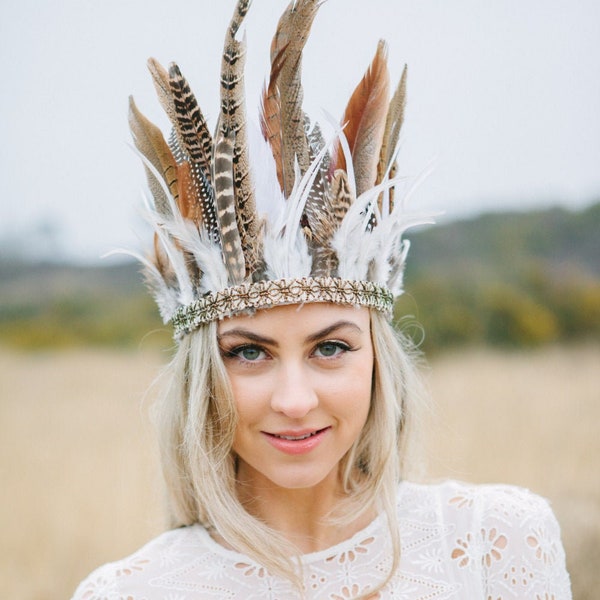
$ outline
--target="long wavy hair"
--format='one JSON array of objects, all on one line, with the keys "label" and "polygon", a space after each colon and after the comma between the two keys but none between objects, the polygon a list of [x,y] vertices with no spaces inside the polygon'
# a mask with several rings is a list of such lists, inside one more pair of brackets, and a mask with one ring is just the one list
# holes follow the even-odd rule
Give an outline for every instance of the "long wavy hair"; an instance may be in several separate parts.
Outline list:
[{"label": "long wavy hair", "polygon": [[[174,357],[164,372],[165,389],[157,405],[155,415],[163,473],[167,488],[170,523],[173,527],[198,523],[217,535],[236,551],[244,553],[272,572],[286,578],[301,589],[303,576],[298,551],[282,535],[248,513],[238,499],[236,492],[236,457],[232,447],[236,425],[236,410],[226,370],[221,357],[217,339],[217,322],[212,322],[201,327],[181,340]],[[386,516],[393,552],[392,567],[387,577],[376,589],[383,587],[396,570],[400,559],[400,542],[396,511],[397,485],[409,475],[415,465],[416,426],[423,395],[417,367],[418,356],[406,338],[395,330],[391,323],[377,311],[371,311],[371,335],[374,352],[374,367],[370,410],[363,431],[339,464],[341,480],[346,495],[328,519],[337,523],[350,522],[366,511],[375,508]]]}]

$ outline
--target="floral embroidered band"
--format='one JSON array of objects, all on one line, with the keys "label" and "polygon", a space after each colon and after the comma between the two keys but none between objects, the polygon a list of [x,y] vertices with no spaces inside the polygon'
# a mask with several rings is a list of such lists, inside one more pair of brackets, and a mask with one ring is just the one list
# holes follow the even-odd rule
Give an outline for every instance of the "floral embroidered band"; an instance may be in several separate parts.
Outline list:
[{"label": "floral embroidered band", "polygon": [[191,304],[178,309],[171,320],[174,327],[176,339],[191,332],[204,323],[225,318],[240,313],[282,305],[325,302],[341,304],[366,306],[380,311],[390,316],[393,308],[393,295],[387,288],[369,281],[354,281],[328,277],[316,278],[305,277],[260,281],[227,288],[217,292],[209,293]]}]

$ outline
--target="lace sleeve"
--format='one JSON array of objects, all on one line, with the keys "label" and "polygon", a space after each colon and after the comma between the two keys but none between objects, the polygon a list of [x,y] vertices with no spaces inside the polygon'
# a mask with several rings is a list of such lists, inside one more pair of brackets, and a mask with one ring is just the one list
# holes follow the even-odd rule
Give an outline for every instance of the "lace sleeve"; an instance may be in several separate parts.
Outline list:
[{"label": "lace sleeve", "polygon": [[547,501],[525,490],[511,487],[494,488],[495,494],[485,494],[483,506],[481,537],[486,598],[492,600],[571,600],[570,583],[565,564],[565,553],[561,542],[559,525]]},{"label": "lace sleeve", "polygon": [[79,584],[71,600],[101,600],[109,598],[117,597],[117,571],[115,563],[111,563],[98,568]]}]

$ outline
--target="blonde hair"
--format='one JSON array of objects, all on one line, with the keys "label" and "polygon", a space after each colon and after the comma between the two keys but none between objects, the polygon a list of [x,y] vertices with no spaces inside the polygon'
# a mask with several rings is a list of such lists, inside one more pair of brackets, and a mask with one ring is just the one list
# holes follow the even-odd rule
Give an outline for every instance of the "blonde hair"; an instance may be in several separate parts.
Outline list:
[{"label": "blonde hair", "polygon": [[[236,496],[236,459],[231,449],[236,425],[236,412],[227,374],[219,351],[216,322],[211,322],[183,338],[167,371],[167,387],[156,412],[162,467],[167,489],[171,526],[199,523],[217,534],[235,550],[247,554],[271,572],[291,580],[298,588],[302,589],[302,573],[297,549],[281,535],[248,513]],[[407,475],[412,463],[416,418],[422,390],[412,347],[378,311],[371,311],[371,333],[374,351],[374,368],[371,405],[367,421],[360,436],[342,460],[340,472],[347,497],[330,517],[336,523],[349,522],[374,506],[387,517],[393,552],[392,567],[388,576],[377,589],[384,586],[397,568],[400,556],[399,531],[395,508],[398,482]]]}]

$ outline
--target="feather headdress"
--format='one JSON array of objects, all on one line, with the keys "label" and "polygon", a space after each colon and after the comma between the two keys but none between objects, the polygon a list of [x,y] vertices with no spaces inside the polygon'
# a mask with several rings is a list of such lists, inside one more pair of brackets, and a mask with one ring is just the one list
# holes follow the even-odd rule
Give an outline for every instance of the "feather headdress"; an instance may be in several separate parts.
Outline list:
[{"label": "feather headdress", "polygon": [[[402,293],[402,274],[409,243],[401,237],[406,228],[415,224],[394,200],[396,149],[405,106],[406,69],[390,102],[385,42],[380,42],[370,67],[352,95],[334,139],[326,142],[317,123],[313,125],[302,109],[301,56],[321,0],[293,0],[282,15],[271,45],[271,69],[262,97],[260,119],[262,137],[257,150],[250,154],[244,92],[245,42],[237,37],[251,0],[238,0],[225,39],[222,62],[220,115],[212,136],[198,103],[181,71],[174,62],[167,71],[153,58],[148,65],[161,103],[173,126],[167,141],[158,128],[144,117],[130,98],[129,122],[136,148],[142,156],[153,202],[149,212],[155,228],[153,257],[144,261],[147,278],[165,322],[172,321],[177,336],[193,331],[200,324],[246,311],[283,304],[323,302],[363,305],[391,314],[394,297]],[[256,205],[268,200],[269,210],[261,214]]]}]

